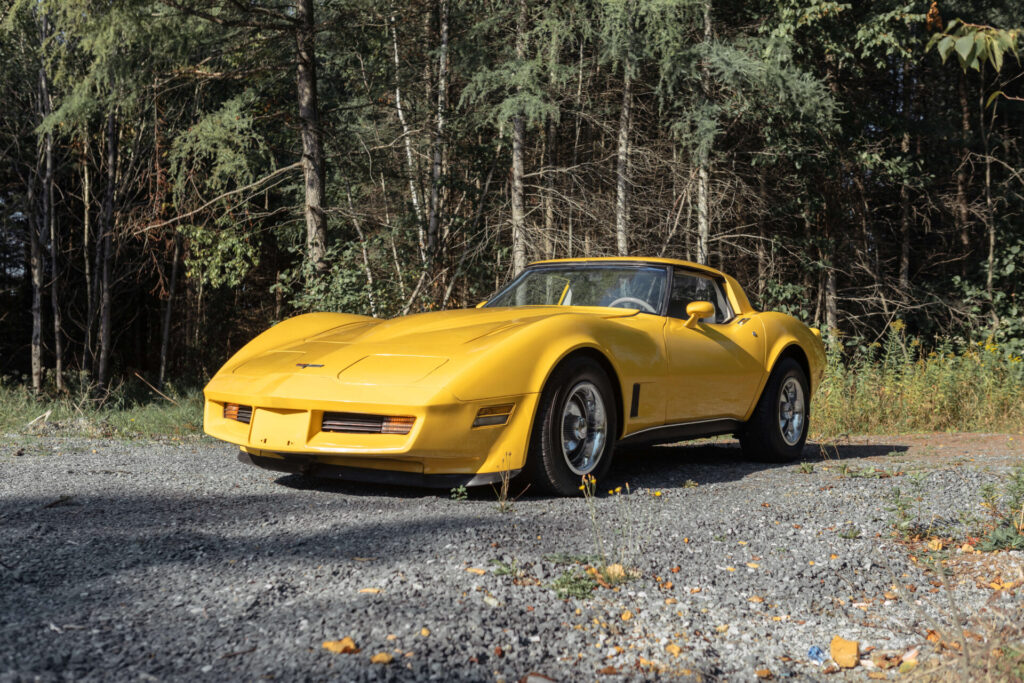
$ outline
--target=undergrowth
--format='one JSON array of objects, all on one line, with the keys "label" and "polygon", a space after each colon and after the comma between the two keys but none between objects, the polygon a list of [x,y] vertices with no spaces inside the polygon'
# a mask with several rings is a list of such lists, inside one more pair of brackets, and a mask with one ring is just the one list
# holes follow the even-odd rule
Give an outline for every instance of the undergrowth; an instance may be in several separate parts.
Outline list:
[{"label": "undergrowth", "polygon": [[829,345],[827,374],[813,400],[811,425],[818,438],[857,433],[872,434],[941,431],[1024,431],[1024,362],[995,343],[957,344],[951,341],[940,342],[933,350],[926,350],[918,338],[907,336],[901,322],[895,321],[881,342],[860,349],[843,361],[837,342]]},{"label": "undergrowth", "polygon": [[34,396],[29,387],[0,378],[0,434],[85,436],[90,437],[118,437],[122,438],[199,435],[202,431],[203,394],[199,389],[165,386],[162,397],[140,381],[128,382],[117,387],[101,400],[83,384],[61,393],[52,390],[40,397]]}]

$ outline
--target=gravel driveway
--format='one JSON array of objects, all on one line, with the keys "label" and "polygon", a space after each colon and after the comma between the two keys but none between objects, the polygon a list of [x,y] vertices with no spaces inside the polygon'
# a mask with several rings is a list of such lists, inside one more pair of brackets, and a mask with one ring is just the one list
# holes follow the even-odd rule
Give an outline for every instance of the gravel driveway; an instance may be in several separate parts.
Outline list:
[{"label": "gravel driveway", "polygon": [[[807,447],[804,465],[767,466],[742,461],[734,442],[656,448],[619,457],[610,477],[622,494],[600,491],[591,508],[585,500],[523,496],[503,513],[490,489],[470,491],[468,499],[453,499],[448,492],[353,484],[314,483],[241,465],[229,446],[207,440],[144,442],[8,436],[0,456],[0,680],[516,680],[534,671],[556,680],[693,679],[821,678],[822,666],[807,660],[811,645],[826,651],[836,634],[867,647],[903,652],[920,645],[922,662],[936,655],[924,636],[958,609],[969,615],[985,605],[1021,611],[1021,589],[992,591],[984,572],[1001,571],[1007,583],[1023,564],[1019,555],[1000,553],[1001,570],[985,566],[947,591],[892,537],[889,499],[894,485],[913,495],[913,519],[961,534],[971,526],[967,513],[980,514],[979,488],[1024,458],[1020,435],[859,438],[835,448]],[[639,575],[617,589],[598,587],[585,598],[560,599],[551,585],[562,576],[582,576],[599,553]],[[349,637],[359,652],[337,654],[323,644]],[[832,678],[866,678],[861,666]],[[934,554],[955,561],[958,550]]]}]

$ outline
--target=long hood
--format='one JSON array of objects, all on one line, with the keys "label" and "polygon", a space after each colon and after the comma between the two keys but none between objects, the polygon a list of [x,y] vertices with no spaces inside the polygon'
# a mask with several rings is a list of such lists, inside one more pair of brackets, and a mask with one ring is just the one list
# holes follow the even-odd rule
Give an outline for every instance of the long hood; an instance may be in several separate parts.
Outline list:
[{"label": "long hood", "polygon": [[331,378],[345,385],[380,386],[439,387],[500,344],[545,321],[564,316],[581,316],[589,318],[621,318],[636,315],[637,311],[592,307],[511,307],[501,308],[464,309],[420,314],[387,320],[362,319],[312,334],[298,334],[291,339],[222,371],[240,379],[246,377],[269,379],[280,375]]}]

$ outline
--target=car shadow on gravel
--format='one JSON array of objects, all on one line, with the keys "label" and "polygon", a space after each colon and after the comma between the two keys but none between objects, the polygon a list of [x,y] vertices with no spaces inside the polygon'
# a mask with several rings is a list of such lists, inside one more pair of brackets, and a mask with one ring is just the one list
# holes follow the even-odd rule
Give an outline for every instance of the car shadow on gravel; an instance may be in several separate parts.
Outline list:
[{"label": "car shadow on gravel", "polygon": [[634,488],[642,487],[668,489],[691,487],[695,485],[734,481],[759,472],[800,468],[802,463],[820,464],[829,462],[900,455],[908,450],[906,445],[835,443],[807,443],[801,458],[793,462],[781,463],[759,462],[745,459],[737,441],[715,441],[711,442],[681,443],[632,449],[617,453],[607,479],[607,484],[613,488],[628,483]]},{"label": "car shadow on gravel", "polygon": [[[628,484],[633,488],[675,489],[710,483],[736,481],[756,472],[799,467],[801,463],[818,463],[899,455],[909,450],[905,445],[879,444],[858,444],[839,442],[807,443],[801,459],[787,463],[766,463],[745,459],[736,440],[716,440],[643,447],[617,451],[606,481],[611,488]],[[387,484],[312,478],[297,473],[276,478],[275,483],[294,490],[312,490],[351,496],[384,497],[399,499],[442,499],[495,500],[499,486],[479,486],[467,489],[422,488]],[[543,499],[555,497],[531,488],[523,481],[513,480],[508,497],[518,500]]]}]

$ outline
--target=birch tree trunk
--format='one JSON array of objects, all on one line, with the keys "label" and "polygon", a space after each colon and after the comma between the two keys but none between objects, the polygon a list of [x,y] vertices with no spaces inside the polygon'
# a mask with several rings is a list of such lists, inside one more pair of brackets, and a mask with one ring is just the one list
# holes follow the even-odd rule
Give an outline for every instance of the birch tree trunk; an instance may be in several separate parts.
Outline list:
[{"label": "birch tree trunk", "polygon": [[631,65],[627,51],[623,64],[624,73],[622,102],[620,117],[617,146],[616,185],[616,214],[615,218],[617,255],[622,256],[629,255],[628,235],[629,223],[629,184],[630,138],[632,97],[631,86]]},{"label": "birch tree trunk", "polygon": [[[706,151],[699,153],[698,165],[697,212],[697,263],[707,264],[709,259],[710,219],[710,148]],[[705,0],[703,7],[704,40],[705,44],[709,43],[712,35],[711,12],[711,0]],[[710,86],[710,72],[705,62],[701,67],[701,83],[702,95],[705,101],[709,98]]]},{"label": "birch tree trunk", "polygon": [[[525,123],[522,114],[513,117],[511,200],[512,224],[512,250],[514,275],[522,271],[526,265],[524,186],[523,181],[524,175],[523,152]],[[526,40],[527,7],[526,0],[519,0],[515,50],[517,60],[522,61],[525,57],[527,47]]]},{"label": "birch tree trunk", "polygon": [[325,270],[326,230],[323,203],[325,176],[323,153],[322,132],[320,128],[317,93],[314,6],[314,0],[296,0],[296,14],[297,72],[296,77],[302,148],[302,163],[305,185],[304,216],[305,214],[307,259],[316,273]]},{"label": "birch tree trunk", "polygon": [[407,121],[402,101],[399,75],[400,65],[395,15],[391,14],[390,20],[393,54],[393,59],[395,67],[395,102],[401,128],[407,168],[410,198],[417,221],[418,243],[421,261],[426,261],[424,222],[423,211],[415,179],[417,174],[412,149],[411,133]]}]

